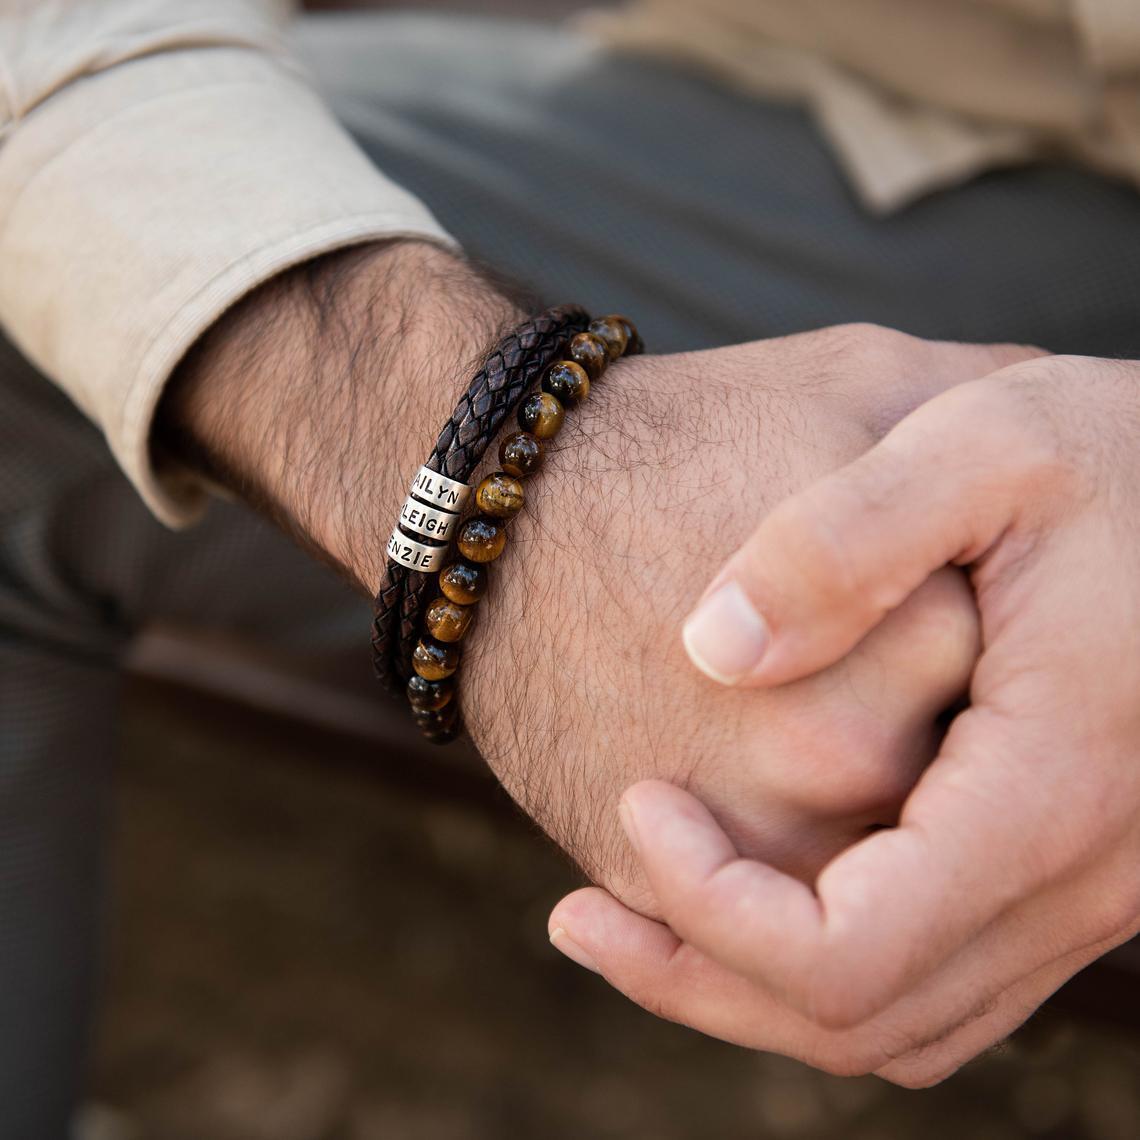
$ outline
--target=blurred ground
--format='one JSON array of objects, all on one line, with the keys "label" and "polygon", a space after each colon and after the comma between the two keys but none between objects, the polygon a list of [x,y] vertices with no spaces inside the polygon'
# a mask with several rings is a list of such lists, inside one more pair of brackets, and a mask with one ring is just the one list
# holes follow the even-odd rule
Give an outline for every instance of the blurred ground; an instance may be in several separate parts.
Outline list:
[{"label": "blurred ground", "polygon": [[110,924],[109,985],[92,1092],[101,1106],[87,1117],[92,1138],[146,1140],[736,1140],[778,1137],[836,1140],[1006,1140],[1010,1138],[1133,1140],[1140,1136],[1140,1045],[1137,1038],[1048,1015],[1033,1033],[932,1091],[909,1094],[876,1081],[827,1078],[783,1059],[750,1054],[653,1019],[553,952],[545,938],[546,911],[577,876],[473,765],[467,775],[420,764],[402,773],[398,757],[378,757],[362,743],[306,730],[149,682],[132,693],[119,783],[116,891]]}]

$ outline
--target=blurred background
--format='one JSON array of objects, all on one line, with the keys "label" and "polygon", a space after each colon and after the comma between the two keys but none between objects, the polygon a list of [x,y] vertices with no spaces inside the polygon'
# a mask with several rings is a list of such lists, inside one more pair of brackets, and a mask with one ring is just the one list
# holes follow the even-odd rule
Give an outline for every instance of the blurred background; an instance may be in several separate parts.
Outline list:
[{"label": "blurred background", "polygon": [[[579,877],[511,805],[470,754],[383,751],[366,733],[351,737],[156,677],[162,650],[152,640],[147,674],[135,680],[118,786],[117,888],[110,923],[109,982],[85,1140],[734,1140],[786,1137],[807,1140],[1011,1140],[1022,1137],[1134,1140],[1140,1135],[1140,1042],[1135,1027],[1136,980],[1115,974],[1053,1003],[1012,1042],[932,1091],[909,1093],[870,1078],[832,1079],[785,1059],[749,1053],[653,1018],[562,957],[545,940],[547,910]],[[243,691],[242,660],[235,652],[215,685],[229,677]]]},{"label": "blurred background", "polygon": [[[1103,964],[1074,980],[1018,1037],[935,1090],[911,1094],[870,1078],[843,1080],[712,1041],[643,1013],[548,947],[545,916],[559,896],[581,883],[578,874],[509,802],[472,753],[461,748],[426,751],[370,688],[365,646],[359,662],[267,661],[248,648],[163,628],[147,637],[136,652],[117,792],[116,880],[108,926],[105,1000],[82,1140],[471,1140],[602,1138],[665,1140],[954,1138],[1136,1140],[1140,1135],[1140,986],[1125,962]],[[556,19],[581,6],[572,0],[453,0],[445,6]]]}]

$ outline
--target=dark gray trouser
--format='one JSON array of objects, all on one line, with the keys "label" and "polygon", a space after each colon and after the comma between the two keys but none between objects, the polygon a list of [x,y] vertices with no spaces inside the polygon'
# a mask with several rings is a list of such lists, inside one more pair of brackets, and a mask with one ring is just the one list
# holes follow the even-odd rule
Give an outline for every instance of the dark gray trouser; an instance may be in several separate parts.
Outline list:
[{"label": "dark gray trouser", "polygon": [[[1033,342],[1062,351],[1140,356],[1140,198],[1127,188],[1063,168],[992,175],[925,201],[886,221],[862,213],[808,119],[797,110],[747,101],[679,70],[601,55],[569,34],[510,23],[364,15],[314,20],[300,27],[300,41],[339,114],[379,165],[425,199],[472,254],[534,283],[548,297],[630,312],[656,352],[715,345],[850,320],[873,320],[927,336]],[[138,628],[157,618],[192,621],[294,646],[364,646],[368,607],[246,511],[219,504],[205,524],[188,533],[170,534],[150,518],[113,465],[97,433],[7,345],[0,356],[0,1140],[51,1140],[62,1136],[78,1083],[92,997],[106,794],[114,743],[121,654]]]}]

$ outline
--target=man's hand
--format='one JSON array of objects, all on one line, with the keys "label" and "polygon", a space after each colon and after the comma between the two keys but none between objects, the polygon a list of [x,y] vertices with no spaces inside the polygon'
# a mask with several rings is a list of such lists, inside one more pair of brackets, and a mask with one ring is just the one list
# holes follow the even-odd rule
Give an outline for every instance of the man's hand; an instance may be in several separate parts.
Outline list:
[{"label": "man's hand", "polygon": [[[702,353],[615,362],[563,431],[511,532],[467,648],[461,696],[474,739],[511,794],[597,880],[643,914],[660,915],[660,906],[617,826],[616,807],[623,788],[651,776],[686,785],[709,804],[742,850],[804,881],[870,830],[896,822],[900,805],[939,745],[942,712],[964,694],[978,649],[976,611],[963,575],[952,569],[935,575],[835,667],[745,700],[693,674],[675,636],[710,567],[725,559],[773,504],[866,451],[900,417],[938,392],[1034,354],[1028,350],[928,343],[881,329],[853,326]],[[482,351],[519,313],[460,260],[420,243],[396,243],[339,254],[290,273],[251,296],[212,331],[183,367],[164,406],[159,444],[267,510],[371,592],[380,576],[386,539],[407,487]]]},{"label": "man's hand", "polygon": [[936,575],[837,666],[791,685],[741,698],[694,675],[676,635],[712,566],[723,560],[775,502],[865,451],[901,414],[938,391],[1034,353],[1024,349],[932,344],[876,328],[846,327],[702,353],[628,359],[613,365],[564,430],[510,535],[466,658],[462,692],[474,738],[508,790],[594,878],[644,914],[661,912],[617,825],[616,806],[624,787],[647,776],[670,780],[700,793],[742,849],[807,882],[832,857],[876,828],[893,823],[910,788],[938,749],[943,711],[964,695],[978,649],[976,611],[963,576],[954,569]]},{"label": "man's hand", "polygon": [[[669,929],[631,913],[599,891],[581,892],[560,903],[552,919],[620,989],[655,1011],[742,1043],[788,1052],[836,1072],[874,1072],[908,1086],[932,1084],[1014,1028],[1073,973],[1140,930],[1140,527],[1140,363],[1053,357],[1019,363],[920,406],[869,453],[776,508],[717,578],[717,588],[736,583],[762,636],[750,662],[736,639],[729,673],[755,692],[736,692],[739,703],[778,693],[864,648],[946,565],[968,566],[981,610],[984,648],[971,684],[971,707],[956,718],[935,761],[906,800],[897,826],[872,835],[829,862],[810,889],[730,838],[735,820],[701,792],[712,813],[682,789],[650,781],[628,791],[622,814]],[[706,612],[695,619],[706,669],[717,651]]]}]

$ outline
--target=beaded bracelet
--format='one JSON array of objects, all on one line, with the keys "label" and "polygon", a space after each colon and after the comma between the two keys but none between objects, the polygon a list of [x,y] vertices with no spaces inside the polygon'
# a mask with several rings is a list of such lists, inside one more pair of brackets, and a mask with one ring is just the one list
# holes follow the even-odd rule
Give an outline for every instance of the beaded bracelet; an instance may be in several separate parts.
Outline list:
[{"label": "beaded bracelet", "polygon": [[[625,317],[614,315],[591,321],[587,330],[573,335],[566,344],[565,358],[553,361],[544,371],[540,390],[522,401],[517,413],[519,429],[502,440],[499,449],[500,469],[483,479],[473,493],[477,513],[463,521],[455,532],[460,558],[450,561],[438,572],[439,595],[427,606],[412,655],[413,676],[407,681],[406,694],[417,723],[429,741],[446,744],[461,731],[454,676],[460,663],[460,644],[473,623],[475,607],[487,591],[488,564],[498,558],[506,547],[506,522],[520,512],[526,500],[522,481],[541,468],[547,443],[557,435],[565,420],[565,411],[587,399],[591,384],[600,379],[608,364],[623,355],[639,353],[645,349],[635,326]],[[437,482],[423,491],[466,499],[471,487],[451,488]],[[404,510],[420,511],[415,485]],[[455,529],[448,523],[448,536]]]},{"label": "beaded bracelet", "polygon": [[413,671],[412,656],[429,590],[448,550],[437,542],[448,537],[471,490],[467,483],[500,429],[546,366],[559,356],[569,336],[586,329],[591,318],[577,306],[561,306],[547,310],[513,329],[489,352],[440,433],[429,458],[414,480],[411,493],[388,545],[389,559],[377,594],[372,639],[374,667],[378,678],[391,692],[402,692]]}]

